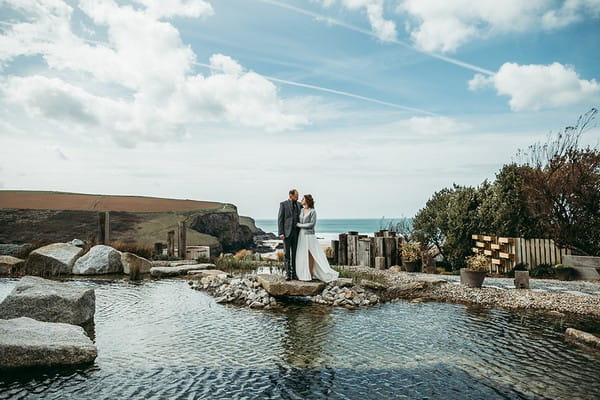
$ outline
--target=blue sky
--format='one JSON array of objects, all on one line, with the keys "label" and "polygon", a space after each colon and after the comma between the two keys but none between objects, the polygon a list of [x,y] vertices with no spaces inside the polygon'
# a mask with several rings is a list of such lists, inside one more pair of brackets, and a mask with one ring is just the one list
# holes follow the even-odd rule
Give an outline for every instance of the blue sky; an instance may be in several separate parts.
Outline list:
[{"label": "blue sky", "polygon": [[[237,204],[241,213],[258,218],[274,217],[278,203],[292,186],[315,196],[321,218],[412,216],[435,191],[454,183],[475,185],[492,176],[518,150],[571,123],[581,114],[600,103],[600,0],[467,1],[399,0],[162,0],[115,1],[3,0],[0,9],[0,188],[140,195],[222,201]],[[597,127],[584,135],[584,143],[597,145],[600,139]]]}]

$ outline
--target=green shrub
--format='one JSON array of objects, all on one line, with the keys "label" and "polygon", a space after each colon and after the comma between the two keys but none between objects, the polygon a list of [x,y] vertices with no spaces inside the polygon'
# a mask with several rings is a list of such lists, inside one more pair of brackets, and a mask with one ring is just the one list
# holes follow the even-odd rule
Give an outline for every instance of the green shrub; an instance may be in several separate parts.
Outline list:
[{"label": "green shrub", "polygon": [[537,278],[546,277],[551,277],[555,276],[555,271],[553,267],[549,264],[543,263],[530,270],[530,276],[533,277]]}]

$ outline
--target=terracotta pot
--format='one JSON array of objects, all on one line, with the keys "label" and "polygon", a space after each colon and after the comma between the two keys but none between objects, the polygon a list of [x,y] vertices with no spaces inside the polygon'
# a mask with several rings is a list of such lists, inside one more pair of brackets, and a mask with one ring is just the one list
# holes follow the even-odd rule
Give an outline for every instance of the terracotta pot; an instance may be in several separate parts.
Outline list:
[{"label": "terracotta pot", "polygon": [[468,287],[477,288],[481,288],[487,273],[486,271],[476,271],[465,268],[460,268],[460,283]]},{"label": "terracotta pot", "polygon": [[403,260],[403,264],[402,264],[405,271],[410,272],[416,272],[418,269],[418,261],[404,262]]}]

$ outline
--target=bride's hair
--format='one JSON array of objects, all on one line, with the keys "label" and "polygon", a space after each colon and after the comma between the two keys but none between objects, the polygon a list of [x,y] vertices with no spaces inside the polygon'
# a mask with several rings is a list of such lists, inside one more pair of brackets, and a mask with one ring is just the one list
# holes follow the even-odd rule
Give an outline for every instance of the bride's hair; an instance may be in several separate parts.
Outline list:
[{"label": "bride's hair", "polygon": [[303,196],[306,201],[307,204],[309,208],[314,209],[314,200],[311,194],[306,194]]}]

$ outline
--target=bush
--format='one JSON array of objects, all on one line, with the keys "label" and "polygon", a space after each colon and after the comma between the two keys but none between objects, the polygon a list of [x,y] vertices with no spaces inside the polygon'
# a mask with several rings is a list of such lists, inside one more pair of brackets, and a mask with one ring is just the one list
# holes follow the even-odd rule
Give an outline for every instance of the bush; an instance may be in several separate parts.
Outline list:
[{"label": "bush", "polygon": [[243,250],[239,250],[234,256],[237,260],[245,260],[252,259],[253,255],[253,253],[251,250],[241,249]]},{"label": "bush", "polygon": [[420,243],[416,241],[409,242],[405,242],[401,243],[402,258],[403,262],[411,262],[418,261],[421,257],[420,253],[421,247]]},{"label": "bush", "polygon": [[549,264],[543,263],[530,270],[530,276],[533,277],[537,278],[546,277],[554,277],[555,275],[555,271],[553,267]]},{"label": "bush", "polygon": [[275,254],[277,254],[277,260],[281,262],[283,262],[285,259],[285,253],[283,251],[279,251]]},{"label": "bush", "polygon": [[135,242],[114,241],[110,243],[110,246],[122,252],[128,252],[147,259],[152,259],[153,253],[154,250],[152,246],[140,244]]},{"label": "bush", "polygon": [[258,265],[254,261],[250,260],[243,259],[239,259],[234,256],[224,256],[218,257],[215,261],[215,265],[217,269],[230,271],[233,270],[242,270],[255,269]]}]

